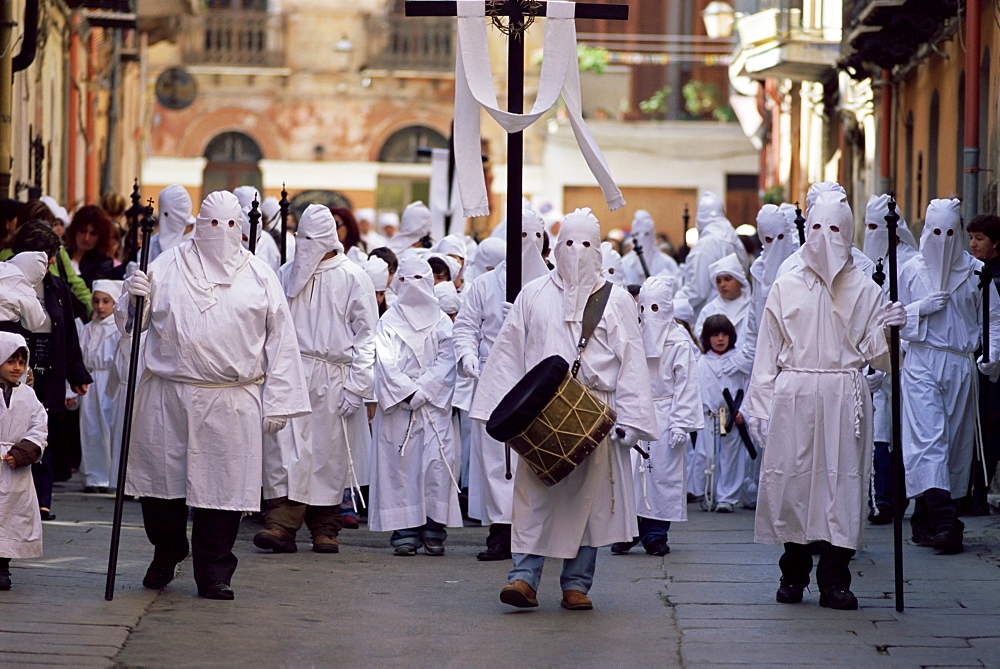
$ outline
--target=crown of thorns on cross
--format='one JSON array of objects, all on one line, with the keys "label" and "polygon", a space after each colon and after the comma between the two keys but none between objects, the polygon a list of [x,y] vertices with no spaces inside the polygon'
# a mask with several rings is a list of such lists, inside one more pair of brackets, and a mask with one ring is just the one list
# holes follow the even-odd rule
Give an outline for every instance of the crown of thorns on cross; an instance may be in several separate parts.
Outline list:
[{"label": "crown of thorns on cross", "polygon": [[[490,18],[494,27],[505,35],[522,35],[535,20],[542,6],[540,2],[533,0],[515,0],[511,3],[487,3],[486,13]],[[505,24],[502,18],[506,15],[505,6],[514,3],[515,9],[520,15],[520,20],[514,21],[512,16]]]}]

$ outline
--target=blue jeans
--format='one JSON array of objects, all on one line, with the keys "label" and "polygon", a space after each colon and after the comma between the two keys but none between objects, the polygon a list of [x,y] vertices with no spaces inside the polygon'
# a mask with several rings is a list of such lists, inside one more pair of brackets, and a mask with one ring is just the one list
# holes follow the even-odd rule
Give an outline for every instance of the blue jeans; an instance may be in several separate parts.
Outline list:
[{"label": "blue jeans", "polygon": [[[561,590],[576,590],[586,594],[592,585],[598,550],[594,547],[581,545],[576,556],[571,559],[564,559],[560,578]],[[544,556],[529,554],[513,553],[513,560],[514,565],[508,575],[508,583],[518,580],[525,581],[534,591],[538,589],[545,560]]]},{"label": "blue jeans", "polygon": [[668,541],[668,533],[671,524],[670,521],[665,521],[639,516],[638,521],[639,536],[644,547],[655,541]]},{"label": "blue jeans", "polygon": [[425,524],[419,527],[401,529],[393,532],[390,538],[390,542],[391,546],[396,547],[403,544],[409,543],[419,548],[423,545],[423,539],[430,538],[435,538],[445,541],[447,538],[447,532],[444,525],[427,517]]}]

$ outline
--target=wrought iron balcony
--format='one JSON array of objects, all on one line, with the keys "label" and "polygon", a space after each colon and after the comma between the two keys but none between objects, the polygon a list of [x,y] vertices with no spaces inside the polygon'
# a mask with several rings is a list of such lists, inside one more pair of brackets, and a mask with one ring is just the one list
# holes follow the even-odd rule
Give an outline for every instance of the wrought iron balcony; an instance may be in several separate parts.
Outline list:
[{"label": "wrought iron balcony", "polygon": [[184,62],[189,65],[222,65],[236,67],[278,67],[284,65],[285,60],[283,39],[284,23],[283,16],[260,11],[240,10],[208,10],[197,16],[183,17],[182,50]]},{"label": "wrought iron balcony", "polygon": [[766,0],[758,3],[758,11],[738,19],[738,29],[740,40],[741,75],[757,79],[764,77],[786,78],[798,81],[820,81],[833,73],[833,67],[839,55],[841,35],[837,28],[809,26],[804,24],[800,2],[793,0]]},{"label": "wrought iron balcony", "polygon": [[860,70],[863,77],[866,64],[873,64],[880,68],[890,68],[906,62],[951,20],[958,16],[959,0],[936,0],[932,3],[921,0],[848,0],[844,6],[845,45],[846,63]]},{"label": "wrought iron balcony", "polygon": [[454,19],[447,18],[387,16],[367,16],[366,21],[368,40],[368,51],[364,69],[398,71],[421,71],[438,73],[451,72],[455,67],[454,44]]}]

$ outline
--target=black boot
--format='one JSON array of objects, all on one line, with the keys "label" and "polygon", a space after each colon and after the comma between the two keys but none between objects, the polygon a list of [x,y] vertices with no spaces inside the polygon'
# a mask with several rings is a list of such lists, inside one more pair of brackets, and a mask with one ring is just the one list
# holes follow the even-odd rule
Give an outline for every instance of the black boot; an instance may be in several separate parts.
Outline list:
[{"label": "black boot", "polygon": [[963,538],[964,524],[958,517],[958,510],[955,502],[948,491],[942,489],[932,488],[925,491],[924,496],[927,509],[930,530],[929,534],[930,544],[939,554],[956,554],[963,550]]},{"label": "black boot", "polygon": [[611,552],[615,554],[626,554],[639,543],[639,539],[637,538],[626,542],[616,542],[611,545]]},{"label": "black boot", "polygon": [[803,598],[803,593],[805,586],[799,583],[793,582],[782,576],[775,598],[778,603],[792,604],[801,602]]},{"label": "black boot", "polygon": [[511,548],[511,524],[495,523],[490,525],[490,531],[487,541],[487,549],[477,554],[477,559],[481,561],[498,561],[512,559]]},{"label": "black boot", "polygon": [[812,568],[812,553],[810,545],[791,543],[784,543],[785,551],[779,560],[779,564],[782,574],[779,588],[776,593],[775,598],[778,603],[798,603],[802,601],[804,588],[808,585]]},{"label": "black boot", "polygon": [[856,552],[852,549],[836,546],[824,541],[820,542],[821,546],[820,559],[817,569],[817,581],[820,591],[819,606],[840,610],[856,610],[858,606],[858,601],[855,595],[849,590],[852,578],[849,565],[851,559]]}]

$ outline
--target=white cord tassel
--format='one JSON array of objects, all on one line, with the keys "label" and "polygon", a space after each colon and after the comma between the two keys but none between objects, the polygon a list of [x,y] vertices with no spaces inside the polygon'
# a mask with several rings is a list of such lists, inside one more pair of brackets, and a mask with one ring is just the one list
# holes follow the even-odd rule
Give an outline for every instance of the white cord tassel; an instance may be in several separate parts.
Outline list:
[{"label": "white cord tassel", "polygon": [[[643,499],[644,505],[647,511],[652,511],[651,507],[648,501],[647,491],[646,464],[644,460],[640,458],[638,464],[640,471]],[[651,444],[647,443],[647,447],[651,453],[652,449]]]},{"label": "white cord tassel", "polygon": [[460,494],[461,490],[458,482],[455,477],[452,469],[448,461],[447,455],[445,451],[445,444],[432,417],[424,404],[423,408],[426,417],[430,423],[438,441],[439,445],[439,449],[443,461],[451,479],[457,490]]},{"label": "white cord tassel", "polygon": [[358,511],[357,501],[355,497],[355,490],[357,490],[357,497],[361,502],[361,508],[366,508],[365,502],[358,479],[357,478],[352,455],[350,442],[348,435],[345,415],[340,416],[347,451],[351,483],[350,490],[352,506],[356,514]]}]

